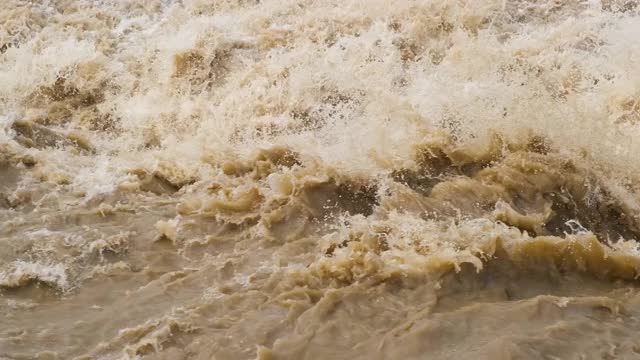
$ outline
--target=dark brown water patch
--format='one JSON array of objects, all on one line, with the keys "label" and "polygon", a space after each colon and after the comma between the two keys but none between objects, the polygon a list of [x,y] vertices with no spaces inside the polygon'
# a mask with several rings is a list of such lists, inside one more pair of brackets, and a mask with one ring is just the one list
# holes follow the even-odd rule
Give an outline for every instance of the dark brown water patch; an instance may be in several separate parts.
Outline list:
[{"label": "dark brown water patch", "polygon": [[339,213],[346,212],[352,215],[359,214],[367,216],[372,214],[374,207],[378,204],[377,189],[374,185],[366,185],[348,182],[344,183],[338,183],[332,181],[327,183],[305,189],[303,193],[303,198],[305,202],[310,208],[315,210],[315,216],[320,218]]}]

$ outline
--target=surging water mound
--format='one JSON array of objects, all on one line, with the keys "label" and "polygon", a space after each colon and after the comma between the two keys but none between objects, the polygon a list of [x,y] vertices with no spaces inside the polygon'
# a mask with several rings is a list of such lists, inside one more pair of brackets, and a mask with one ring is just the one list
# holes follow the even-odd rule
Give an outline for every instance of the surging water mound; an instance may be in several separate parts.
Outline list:
[{"label": "surging water mound", "polygon": [[[29,239],[29,246],[12,253],[22,259],[8,264],[0,274],[1,286],[16,325],[42,329],[41,316],[60,316],[56,324],[44,326],[58,332],[57,340],[72,339],[77,342],[45,356],[63,357],[85,353],[88,358],[116,358],[120,356],[254,358],[317,358],[457,357],[472,353],[493,358],[587,355],[597,353],[604,357],[631,356],[639,351],[634,340],[639,298],[635,282],[640,272],[633,188],[616,188],[584,159],[569,159],[555,152],[553,144],[537,135],[512,143],[497,133],[487,143],[458,143],[444,133],[435,131],[426,143],[415,146],[414,166],[394,169],[371,177],[350,175],[282,147],[261,150],[250,160],[224,162],[216,179],[194,177],[180,182],[177,169],[136,177],[111,198],[47,220],[49,232],[28,232],[30,220],[12,223],[6,235],[22,231]],[[44,336],[26,331],[3,338],[10,350],[28,342],[37,349]],[[95,229],[93,238],[79,239],[62,233],[86,232],[87,224]],[[90,332],[105,328],[107,337],[96,339]],[[156,181],[172,191],[157,191]],[[126,228],[130,233],[108,236]]]},{"label": "surging water mound", "polygon": [[358,1],[217,1],[147,2],[58,0],[39,3],[10,2],[0,12],[0,123],[0,359],[215,359],[528,358],[634,358],[640,356],[636,338],[640,313],[638,236],[640,231],[639,126],[638,7],[635,1]]}]

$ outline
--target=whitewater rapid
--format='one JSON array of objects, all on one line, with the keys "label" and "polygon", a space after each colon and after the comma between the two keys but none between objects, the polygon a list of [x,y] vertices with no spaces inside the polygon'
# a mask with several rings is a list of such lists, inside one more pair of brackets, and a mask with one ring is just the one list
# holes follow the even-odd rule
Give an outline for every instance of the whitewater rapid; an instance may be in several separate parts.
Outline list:
[{"label": "whitewater rapid", "polygon": [[596,359],[640,359],[640,247],[640,14],[637,0],[441,0],[437,1],[343,0],[24,1],[4,0],[0,13],[0,359]]}]

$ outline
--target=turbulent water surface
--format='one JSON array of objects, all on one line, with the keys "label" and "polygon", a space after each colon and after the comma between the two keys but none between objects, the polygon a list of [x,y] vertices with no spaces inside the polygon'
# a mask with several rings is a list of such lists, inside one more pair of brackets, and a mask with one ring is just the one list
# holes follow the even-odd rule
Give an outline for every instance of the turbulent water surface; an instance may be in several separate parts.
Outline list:
[{"label": "turbulent water surface", "polygon": [[640,155],[640,5],[635,0],[230,0],[136,1],[106,0],[3,0],[0,10],[0,359],[640,359]]}]

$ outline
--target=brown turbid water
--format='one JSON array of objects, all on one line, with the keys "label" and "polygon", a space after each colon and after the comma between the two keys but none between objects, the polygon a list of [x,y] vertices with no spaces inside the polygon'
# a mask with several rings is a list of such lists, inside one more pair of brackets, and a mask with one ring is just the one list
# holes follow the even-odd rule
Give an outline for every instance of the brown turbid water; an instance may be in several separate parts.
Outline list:
[{"label": "brown turbid water", "polygon": [[3,0],[0,9],[0,359],[219,359],[640,359],[640,4],[633,0],[164,0]]}]

